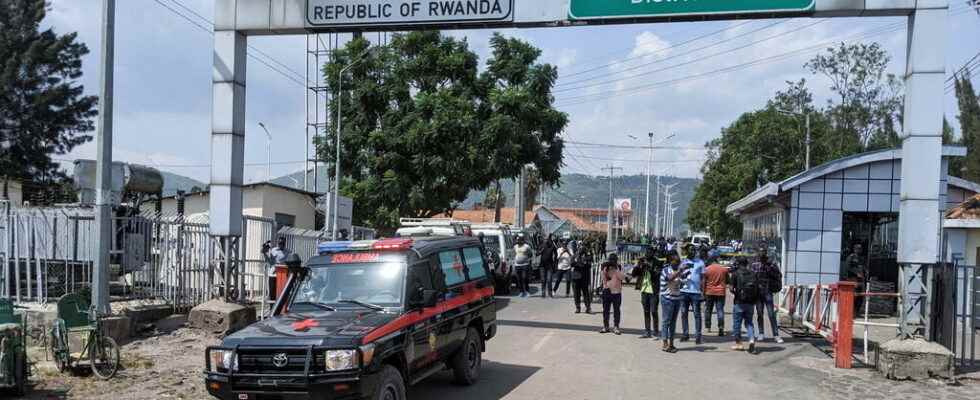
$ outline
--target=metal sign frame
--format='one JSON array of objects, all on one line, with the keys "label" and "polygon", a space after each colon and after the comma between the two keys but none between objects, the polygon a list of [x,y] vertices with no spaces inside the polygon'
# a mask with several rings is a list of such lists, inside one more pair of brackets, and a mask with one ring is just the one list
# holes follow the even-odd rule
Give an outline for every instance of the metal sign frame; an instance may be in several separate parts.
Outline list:
[{"label": "metal sign frame", "polygon": [[710,11],[706,12],[689,12],[667,13],[638,14],[618,15],[592,16],[581,17],[574,15],[574,4],[577,0],[570,0],[568,15],[571,20],[579,21],[598,20],[607,20],[620,18],[624,19],[643,18],[687,17],[712,16],[718,16],[738,14],[791,14],[808,12],[814,10],[817,3],[817,0],[810,0],[809,4],[802,8],[783,8],[751,10]]}]

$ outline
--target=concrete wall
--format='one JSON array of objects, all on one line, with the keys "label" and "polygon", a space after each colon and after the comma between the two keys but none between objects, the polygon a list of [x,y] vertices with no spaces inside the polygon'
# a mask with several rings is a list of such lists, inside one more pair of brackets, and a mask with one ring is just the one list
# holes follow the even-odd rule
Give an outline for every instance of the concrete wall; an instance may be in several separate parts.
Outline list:
[{"label": "concrete wall", "polygon": [[[244,212],[248,215],[256,215],[274,220],[276,212],[295,216],[295,228],[314,229],[315,225],[315,212],[314,199],[308,195],[271,186],[260,186],[256,188],[250,187],[245,189]],[[254,210],[256,214],[252,214],[253,207],[260,207],[262,211]]]},{"label": "concrete wall", "polygon": [[[14,205],[18,205],[18,206],[23,204],[23,193],[21,184],[19,182],[11,181],[6,182],[8,186],[7,190],[8,200]],[[2,195],[2,186],[0,186],[0,195]],[[4,184],[0,181],[0,185]]]}]

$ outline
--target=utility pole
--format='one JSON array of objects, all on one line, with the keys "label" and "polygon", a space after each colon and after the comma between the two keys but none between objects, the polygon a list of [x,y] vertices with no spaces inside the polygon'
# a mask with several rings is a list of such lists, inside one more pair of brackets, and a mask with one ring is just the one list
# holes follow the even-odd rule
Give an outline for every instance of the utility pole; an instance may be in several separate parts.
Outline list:
[{"label": "utility pole", "polygon": [[651,175],[652,171],[653,153],[654,152],[653,145],[653,139],[654,135],[652,131],[648,133],[650,147],[649,152],[646,181],[644,216],[644,222],[643,235],[649,235],[649,231],[650,191]]},{"label": "utility pole", "polygon": [[601,169],[609,171],[609,185],[607,219],[607,230],[606,251],[609,252],[616,250],[616,243],[614,238],[613,219],[613,179],[614,171],[623,169],[620,167],[615,167],[611,165]]},{"label": "utility pole", "polygon": [[526,175],[527,167],[523,166],[516,186],[515,187],[515,224],[519,229],[523,229],[525,225],[524,217],[526,182],[527,177]]},{"label": "utility pole", "polygon": [[[665,236],[669,236],[667,233],[668,221],[669,207],[671,207],[671,199],[672,195],[670,190],[678,184],[678,183],[668,185],[662,185],[664,188],[665,198],[663,211],[663,224],[661,227],[663,232],[661,233]],[[658,212],[659,215],[659,209]]]},{"label": "utility pole", "polygon": [[100,76],[101,80],[97,136],[97,166],[96,217],[97,237],[96,246],[97,254],[93,268],[92,304],[99,313],[109,313],[109,255],[112,231],[112,149],[113,83],[114,45],[114,22],[115,0],[103,0],[103,16]]},{"label": "utility pole", "polygon": [[805,164],[805,170],[809,171],[811,164],[811,137],[810,118],[810,114],[806,112],[805,117],[805,126],[806,132],[805,145],[806,149]]},{"label": "utility pole", "polygon": [[[259,122],[258,124],[264,131],[267,137],[267,176],[266,181],[271,183],[272,179],[272,154],[271,150],[272,138],[271,134],[263,122]],[[308,190],[306,184],[304,181],[304,190]]]}]

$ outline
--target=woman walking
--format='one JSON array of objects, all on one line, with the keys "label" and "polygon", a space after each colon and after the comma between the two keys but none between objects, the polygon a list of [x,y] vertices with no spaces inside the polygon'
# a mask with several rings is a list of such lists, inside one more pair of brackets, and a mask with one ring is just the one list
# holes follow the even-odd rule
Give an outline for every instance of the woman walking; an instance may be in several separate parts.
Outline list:
[{"label": "woman walking", "polygon": [[608,255],[607,261],[602,264],[601,268],[603,315],[603,327],[598,333],[610,333],[609,326],[610,309],[612,309],[614,328],[612,332],[617,335],[621,334],[620,328],[621,316],[622,292],[622,283],[625,277],[618,262],[618,256],[614,253]]}]

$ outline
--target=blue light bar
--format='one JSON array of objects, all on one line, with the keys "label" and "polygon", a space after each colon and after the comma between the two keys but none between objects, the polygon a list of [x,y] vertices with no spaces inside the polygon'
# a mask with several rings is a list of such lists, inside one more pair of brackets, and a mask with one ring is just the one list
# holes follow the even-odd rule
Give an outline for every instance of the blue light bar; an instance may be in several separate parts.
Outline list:
[{"label": "blue light bar", "polygon": [[345,251],[350,249],[352,241],[329,241],[319,243],[317,247],[318,249],[318,254],[322,255],[340,252]]}]

